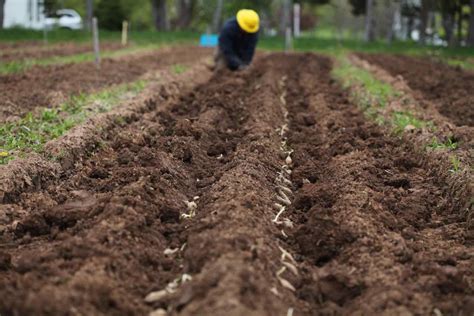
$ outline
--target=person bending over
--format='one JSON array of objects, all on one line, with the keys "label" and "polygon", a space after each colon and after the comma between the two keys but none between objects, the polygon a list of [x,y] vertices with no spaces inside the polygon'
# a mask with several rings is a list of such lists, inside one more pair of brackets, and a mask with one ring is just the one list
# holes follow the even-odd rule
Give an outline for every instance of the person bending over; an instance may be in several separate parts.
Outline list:
[{"label": "person bending over", "polygon": [[219,36],[219,45],[217,54],[215,58],[215,69],[218,70],[226,67],[232,71],[241,70],[249,66],[252,61],[258,41],[258,33],[260,26],[260,20],[258,14],[253,10],[242,9],[238,12],[235,18],[226,21]]}]

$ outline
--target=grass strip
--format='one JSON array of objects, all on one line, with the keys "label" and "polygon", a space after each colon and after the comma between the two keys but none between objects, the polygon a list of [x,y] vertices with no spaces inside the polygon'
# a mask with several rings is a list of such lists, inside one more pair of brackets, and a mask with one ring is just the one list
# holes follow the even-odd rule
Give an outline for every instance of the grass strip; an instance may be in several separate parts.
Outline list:
[{"label": "grass strip", "polygon": [[147,82],[140,80],[135,82],[126,84],[118,85],[106,90],[92,94],[81,94],[73,97],[67,102],[56,108],[46,108],[41,110],[38,114],[28,113],[25,117],[18,121],[0,125],[0,164],[5,164],[16,157],[20,157],[29,152],[43,152],[43,148],[46,143],[63,135],[73,127],[83,122],[88,118],[96,114],[108,112],[122,100],[136,95],[145,88]]},{"label": "grass strip", "polygon": [[470,70],[474,70],[474,61],[472,60],[453,59],[447,58],[449,59],[445,59],[445,60],[449,65],[462,68],[463,69]]},{"label": "grass strip", "polygon": [[[427,128],[431,131],[435,131],[436,128],[432,121],[425,121],[417,118],[414,114],[409,111],[383,111],[389,102],[401,97],[404,94],[395,90],[392,86],[377,79],[368,71],[352,64],[346,53],[337,56],[337,61],[332,73],[333,77],[346,89],[350,89],[351,96],[369,118],[373,119],[378,123],[382,125],[388,125],[393,133],[399,136],[406,132],[410,132],[417,129]],[[457,149],[458,145],[456,141],[449,137],[442,141],[433,136],[432,142],[426,144],[426,150],[438,150],[453,151]],[[449,156],[452,167],[449,171],[455,173],[460,172],[463,168],[460,159],[454,154]],[[401,100],[402,105],[404,100]]]},{"label": "grass strip", "polygon": [[378,80],[368,71],[352,64],[346,54],[338,54],[336,66],[333,69],[332,75],[336,80],[340,82],[345,89],[348,89],[352,87],[359,87],[355,89],[351,89],[351,97],[355,99],[358,104],[363,110],[365,114],[376,121],[380,124],[385,124],[385,118],[381,114],[381,112],[386,106],[390,100],[401,95],[399,92],[394,89],[391,85]]}]

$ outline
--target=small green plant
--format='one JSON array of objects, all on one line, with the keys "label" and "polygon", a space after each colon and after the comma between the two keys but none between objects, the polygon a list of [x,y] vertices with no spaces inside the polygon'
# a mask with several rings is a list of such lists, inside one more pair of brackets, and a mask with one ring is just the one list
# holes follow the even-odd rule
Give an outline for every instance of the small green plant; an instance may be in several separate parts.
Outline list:
[{"label": "small green plant", "polygon": [[448,138],[446,142],[440,142],[437,138],[433,138],[431,143],[426,146],[432,149],[439,150],[444,150],[442,149],[449,150],[453,150],[457,149],[458,145],[452,138]]},{"label": "small green plant", "polygon": [[451,166],[452,164],[452,169],[450,169],[450,172],[455,173],[459,172],[461,169],[461,162],[457,156],[453,155],[451,157],[450,155]]},{"label": "small green plant", "polygon": [[173,72],[177,74],[179,74],[183,73],[187,71],[187,67],[183,65],[179,64],[176,64],[172,66]]}]

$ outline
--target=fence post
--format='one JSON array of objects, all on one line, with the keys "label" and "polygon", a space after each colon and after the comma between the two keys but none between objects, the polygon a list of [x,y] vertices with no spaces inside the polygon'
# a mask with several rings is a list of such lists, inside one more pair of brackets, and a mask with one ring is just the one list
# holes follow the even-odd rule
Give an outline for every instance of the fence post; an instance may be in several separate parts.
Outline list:
[{"label": "fence post", "polygon": [[122,46],[127,46],[128,42],[128,31],[129,25],[128,21],[123,21],[122,30]]},{"label": "fence post", "polygon": [[43,43],[45,46],[48,45],[48,31],[46,25],[46,23],[43,28]]},{"label": "fence post", "polygon": [[285,36],[285,51],[287,52],[291,50],[292,48],[292,31],[291,27],[287,27],[286,29]]},{"label": "fence post", "polygon": [[92,20],[93,38],[93,42],[95,58],[95,62],[97,69],[100,69],[100,55],[99,36],[98,25],[98,21],[96,17],[95,16]]}]

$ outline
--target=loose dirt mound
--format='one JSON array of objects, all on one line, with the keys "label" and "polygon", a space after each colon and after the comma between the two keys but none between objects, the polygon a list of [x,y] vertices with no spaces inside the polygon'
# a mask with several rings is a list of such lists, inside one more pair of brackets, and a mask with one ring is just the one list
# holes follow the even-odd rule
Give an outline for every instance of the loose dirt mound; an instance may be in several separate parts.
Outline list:
[{"label": "loose dirt mound", "polygon": [[[402,313],[429,314],[436,308],[445,314],[472,313],[473,293],[472,254],[464,243],[463,219],[451,206],[441,184],[419,162],[412,148],[397,139],[386,137],[377,125],[369,123],[330,78],[330,59],[313,55],[272,54],[258,60],[254,68],[238,74],[223,72],[192,91],[184,91],[177,101],[164,91],[159,99],[149,101],[148,111],[106,133],[100,151],[48,186],[13,198],[11,204],[1,205],[0,219],[7,225],[0,234],[0,313],[29,315],[66,313],[141,315],[158,308],[167,309],[173,314],[196,315],[284,315],[293,307],[296,314]],[[282,216],[294,219],[283,227],[274,223],[276,178],[287,158],[281,156],[280,128],[286,123],[281,103],[289,109],[289,145],[293,148],[292,205]],[[24,215],[18,222],[10,223],[12,213]],[[144,300],[148,293],[165,289],[171,290],[148,296],[148,305]]]},{"label": "loose dirt mound", "polygon": [[474,73],[457,68],[451,67],[442,63],[436,62],[426,58],[420,58],[398,55],[359,54],[360,57],[378,65],[390,72],[394,76],[401,75],[408,83],[411,88],[420,92],[419,100],[422,104],[424,99],[434,102],[438,108],[439,112],[451,120],[455,125],[463,125],[474,126],[474,96],[472,92],[474,89]]},{"label": "loose dirt mound", "polygon": [[[3,49],[0,53],[0,63],[6,63],[14,61],[21,61],[31,59],[41,59],[62,56],[67,56],[89,52],[93,52],[91,44],[64,43],[51,46],[41,47],[32,47],[9,49]],[[117,50],[121,48],[121,43],[101,43],[101,51]]]},{"label": "loose dirt mound", "polygon": [[0,122],[20,117],[38,107],[53,107],[65,101],[72,95],[93,92],[110,85],[130,82],[137,79],[146,72],[162,67],[170,66],[178,63],[185,65],[204,57],[211,52],[207,49],[184,47],[179,47],[171,49],[164,49],[151,53],[129,56],[116,59],[103,59],[100,72],[97,71],[95,66],[92,62],[42,67],[35,67],[25,73],[0,76]]}]

